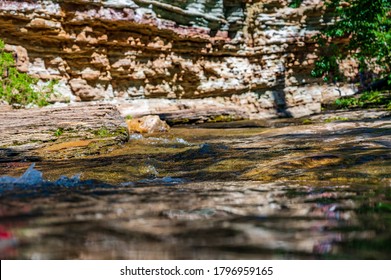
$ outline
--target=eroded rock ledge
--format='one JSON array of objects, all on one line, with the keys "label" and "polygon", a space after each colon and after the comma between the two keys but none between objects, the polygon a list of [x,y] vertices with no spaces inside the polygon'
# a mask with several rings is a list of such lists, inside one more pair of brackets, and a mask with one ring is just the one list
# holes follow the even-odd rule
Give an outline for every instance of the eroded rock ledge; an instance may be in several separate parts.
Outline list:
[{"label": "eroded rock ledge", "polygon": [[[257,119],[279,116],[300,116],[319,112],[322,100],[353,92],[352,86],[320,85],[319,80],[311,78],[309,74],[316,57],[316,47],[310,38],[330,20],[324,13],[323,0],[304,0],[299,8],[289,8],[290,0],[188,0],[184,1],[148,0],[60,0],[14,1],[6,0],[0,2],[0,37],[6,41],[8,50],[17,53],[17,66],[20,71],[28,72],[44,81],[55,78],[60,80],[57,90],[62,93],[63,98],[76,101],[115,100],[126,106],[135,107],[133,100],[145,99],[151,109],[162,100],[169,100],[180,110],[188,108],[196,112],[206,104],[211,105],[203,111],[207,114],[215,114],[214,108],[218,108],[217,114],[234,114],[244,118]],[[172,108],[166,110],[163,103],[158,113],[170,115]]]},{"label": "eroded rock ledge", "polygon": [[21,147],[22,150],[28,150],[30,147],[34,149],[55,143],[74,141],[84,141],[89,139],[98,140],[103,140],[113,143],[120,143],[128,140],[127,126],[124,120],[115,106],[106,104],[87,105],[85,104],[75,104],[70,106],[54,107],[49,108],[33,109],[7,110],[4,106],[0,111],[0,148],[15,147]]}]

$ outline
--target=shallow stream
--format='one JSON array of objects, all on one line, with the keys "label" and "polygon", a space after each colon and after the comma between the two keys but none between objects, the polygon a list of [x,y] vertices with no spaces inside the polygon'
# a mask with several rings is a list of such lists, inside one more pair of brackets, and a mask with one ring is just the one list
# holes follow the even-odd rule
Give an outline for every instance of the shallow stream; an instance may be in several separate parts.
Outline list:
[{"label": "shallow stream", "polygon": [[88,156],[76,153],[71,156],[62,149],[43,150],[42,156],[20,161],[8,157],[0,160],[0,259],[391,259],[391,120],[386,118],[377,120],[345,121],[274,128],[207,128],[193,127],[173,128],[170,133],[149,136],[133,135],[128,143],[99,155]]}]

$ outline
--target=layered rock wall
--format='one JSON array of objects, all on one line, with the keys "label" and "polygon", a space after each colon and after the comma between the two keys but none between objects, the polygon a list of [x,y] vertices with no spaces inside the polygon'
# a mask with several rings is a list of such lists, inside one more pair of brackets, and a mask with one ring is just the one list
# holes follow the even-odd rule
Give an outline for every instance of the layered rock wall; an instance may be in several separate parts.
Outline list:
[{"label": "layered rock wall", "polygon": [[311,78],[310,71],[316,57],[316,47],[311,38],[322,26],[330,21],[324,13],[323,0],[303,0],[299,8],[290,8],[291,0],[104,0],[12,1],[0,1],[0,36],[7,44],[7,49],[17,53],[17,67],[45,81],[52,79],[61,80],[57,88],[64,96],[74,101],[115,100],[122,104],[124,112],[143,115],[145,111],[157,112],[169,117],[180,111],[196,112],[195,120],[203,114],[228,114],[241,118],[264,118],[278,116],[299,116],[319,112],[322,99],[353,91],[350,86],[320,85],[318,80]]}]

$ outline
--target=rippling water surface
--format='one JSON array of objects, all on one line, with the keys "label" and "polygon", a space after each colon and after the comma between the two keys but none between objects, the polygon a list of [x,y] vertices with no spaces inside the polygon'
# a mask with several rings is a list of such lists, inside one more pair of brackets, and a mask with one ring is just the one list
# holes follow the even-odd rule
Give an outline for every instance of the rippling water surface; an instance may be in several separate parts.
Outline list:
[{"label": "rippling water surface", "polygon": [[89,156],[63,150],[47,152],[40,156],[21,161],[10,156],[0,161],[0,258],[5,259],[270,259],[391,259],[391,119],[368,121],[344,122],[276,128],[175,128],[168,134],[145,136],[133,135],[128,143],[105,153]]}]

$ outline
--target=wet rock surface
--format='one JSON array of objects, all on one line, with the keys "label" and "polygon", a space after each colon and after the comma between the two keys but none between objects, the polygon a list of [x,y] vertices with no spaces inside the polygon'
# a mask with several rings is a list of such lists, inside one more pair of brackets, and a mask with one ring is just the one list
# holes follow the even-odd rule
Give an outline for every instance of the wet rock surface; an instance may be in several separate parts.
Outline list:
[{"label": "wet rock surface", "polygon": [[[129,143],[108,153],[65,160],[41,157],[35,160],[35,170],[30,165],[32,161],[14,162],[0,162],[0,230],[5,233],[0,241],[0,256],[4,259],[241,259],[263,258],[278,259],[390,259],[391,164],[391,120],[388,115],[380,118],[348,120],[320,120],[316,123],[264,128],[201,128],[196,126],[173,128],[168,133],[144,135],[131,134]],[[35,184],[30,186],[22,181],[27,178]]]}]

